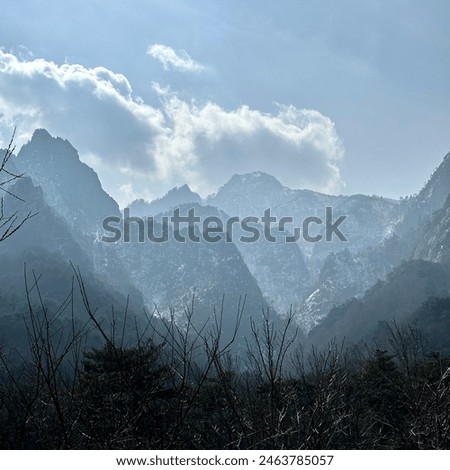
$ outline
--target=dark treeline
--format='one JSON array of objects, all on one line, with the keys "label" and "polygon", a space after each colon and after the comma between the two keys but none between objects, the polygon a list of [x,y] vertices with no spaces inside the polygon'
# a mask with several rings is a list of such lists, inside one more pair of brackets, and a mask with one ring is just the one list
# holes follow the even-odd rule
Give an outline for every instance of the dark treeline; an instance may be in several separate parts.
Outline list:
[{"label": "dark treeline", "polygon": [[[235,335],[229,338],[220,337],[224,311],[215,315],[211,325],[195,326],[193,305],[186,308],[183,322],[151,316],[144,327],[123,313],[120,328],[116,313],[108,326],[99,321],[89,299],[81,276],[76,272],[71,293],[59,308],[46,308],[44,300],[34,301],[28,291],[28,312],[24,317],[28,348],[19,354],[1,349],[0,362],[0,448],[6,449],[449,449],[450,423],[450,358],[425,352],[420,336],[415,328],[394,323],[388,326],[384,347],[345,347],[332,344],[327,350],[304,353],[299,344],[292,318],[288,317],[283,327],[276,326],[266,313],[262,323],[251,323],[251,336],[243,342],[238,333],[245,308],[242,304],[235,316]],[[76,321],[71,304],[75,288],[81,293],[87,321],[82,324]],[[61,327],[61,317],[64,313],[66,326]],[[98,338],[96,347],[90,337]]]}]

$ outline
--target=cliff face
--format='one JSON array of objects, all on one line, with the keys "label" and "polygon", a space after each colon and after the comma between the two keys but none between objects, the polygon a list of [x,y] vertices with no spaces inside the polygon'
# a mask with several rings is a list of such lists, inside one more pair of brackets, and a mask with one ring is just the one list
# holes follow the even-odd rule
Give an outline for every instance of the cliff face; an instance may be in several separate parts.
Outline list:
[{"label": "cliff face", "polygon": [[444,263],[450,263],[450,194],[441,210],[436,212],[429,222],[423,228],[423,234],[417,245],[416,249],[414,253],[414,258]]}]

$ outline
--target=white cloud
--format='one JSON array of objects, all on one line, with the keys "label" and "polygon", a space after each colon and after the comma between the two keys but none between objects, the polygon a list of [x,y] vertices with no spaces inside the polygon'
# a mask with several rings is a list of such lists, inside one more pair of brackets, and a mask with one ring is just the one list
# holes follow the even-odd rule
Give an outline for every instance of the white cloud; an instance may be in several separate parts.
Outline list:
[{"label": "white cloud", "polygon": [[176,51],[171,47],[159,44],[154,44],[148,47],[147,54],[161,62],[165,70],[176,70],[186,72],[201,72],[205,70],[205,66],[193,60],[185,50]]},{"label": "white cloud", "polygon": [[204,195],[213,192],[235,173],[262,171],[275,175],[285,185],[329,192],[338,192],[342,185],[338,164],[343,154],[343,148],[331,120],[317,111],[279,105],[276,113],[268,114],[245,106],[232,110],[226,110],[214,102],[201,103],[184,101],[175,93],[156,84],[153,88],[160,101],[159,107],[150,106],[134,95],[131,85],[126,77],[102,67],[89,68],[75,64],[57,64],[42,59],[28,60],[0,51],[0,135],[4,144],[9,140],[13,126],[18,125],[17,146],[27,141],[36,127],[46,127],[50,133],[69,139],[80,152],[81,157],[97,171],[106,190],[123,206],[132,197],[137,196],[149,199],[160,195],[174,186],[186,183]]},{"label": "white cloud", "polygon": [[306,187],[327,192],[337,192],[341,187],[342,183],[337,165],[343,154],[342,146],[330,119],[315,111],[296,108],[292,106],[280,106],[277,115],[265,114],[246,106],[230,111],[225,110],[217,104],[209,102],[199,106],[194,103],[188,103],[178,98],[176,94],[168,95],[163,101],[163,108],[171,132],[157,137],[155,148],[155,159],[160,175],[164,178],[172,179],[176,175],[185,175],[193,189],[205,194],[215,189],[234,173],[243,173],[261,170],[276,176],[285,184],[294,187]]},{"label": "white cloud", "polygon": [[18,128],[18,144],[23,143],[23,138],[28,138],[34,129],[39,126],[48,127],[52,132],[71,139],[82,146],[84,151],[99,155],[115,164],[127,164],[131,153],[140,164],[152,162],[146,157],[148,140],[163,132],[164,117],[160,110],[142,103],[139,99],[133,97],[130,83],[124,75],[114,73],[103,67],[97,67],[90,69],[78,64],[66,64],[58,65],[50,61],[39,59],[28,61],[19,59],[14,55],[0,51],[0,122],[8,126],[7,133],[16,124]]}]

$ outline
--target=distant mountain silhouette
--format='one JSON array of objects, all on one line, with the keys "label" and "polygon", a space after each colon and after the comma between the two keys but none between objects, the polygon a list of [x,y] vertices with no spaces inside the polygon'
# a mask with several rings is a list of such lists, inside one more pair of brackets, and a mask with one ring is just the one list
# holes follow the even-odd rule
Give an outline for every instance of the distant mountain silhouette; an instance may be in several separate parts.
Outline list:
[{"label": "distant mountain silhouette", "polygon": [[142,199],[134,200],[129,206],[131,216],[138,216],[142,217],[155,215],[164,212],[181,205],[189,203],[199,204],[203,203],[201,197],[196,193],[192,191],[187,184],[171,189],[167,194],[162,197],[149,202]]}]

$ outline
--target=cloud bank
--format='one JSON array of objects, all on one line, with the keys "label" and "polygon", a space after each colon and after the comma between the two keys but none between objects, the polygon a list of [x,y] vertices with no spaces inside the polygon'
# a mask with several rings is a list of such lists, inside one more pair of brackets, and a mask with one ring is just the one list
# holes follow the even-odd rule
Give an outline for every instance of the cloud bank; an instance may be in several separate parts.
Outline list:
[{"label": "cloud bank", "polygon": [[160,100],[160,106],[150,106],[133,93],[132,86],[127,78],[103,67],[87,68],[78,64],[58,64],[42,59],[26,60],[0,50],[0,146],[9,140],[13,126],[17,126],[17,145],[23,144],[37,127],[43,127],[53,134],[69,139],[79,151],[81,158],[96,170],[106,190],[122,205],[137,197],[149,199],[159,196],[174,186],[186,183],[194,190],[206,195],[214,191],[235,173],[262,171],[272,174],[284,184],[296,188],[306,188],[326,192],[337,192],[343,187],[338,165],[343,155],[343,148],[332,121],[317,111],[279,105],[275,113],[266,113],[244,106],[228,111],[216,103],[182,99],[178,94],[155,84],[154,89]]},{"label": "cloud bank", "polygon": [[176,70],[184,72],[201,72],[205,70],[205,66],[193,60],[185,50],[182,50],[177,52],[171,47],[159,44],[154,44],[148,47],[147,54],[161,62],[165,70]]}]

